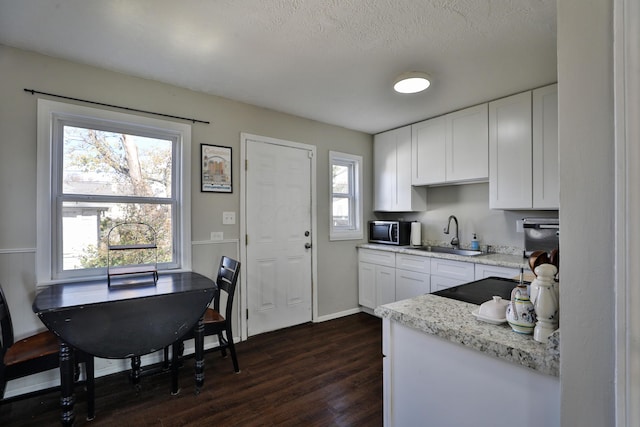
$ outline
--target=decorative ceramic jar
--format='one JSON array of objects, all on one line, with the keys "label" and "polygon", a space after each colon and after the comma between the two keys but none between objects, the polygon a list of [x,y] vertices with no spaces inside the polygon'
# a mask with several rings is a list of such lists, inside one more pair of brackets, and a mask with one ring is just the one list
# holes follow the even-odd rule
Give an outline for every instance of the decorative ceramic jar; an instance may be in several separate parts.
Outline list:
[{"label": "decorative ceramic jar", "polygon": [[511,300],[507,307],[506,316],[508,323],[515,332],[523,334],[529,334],[533,333],[536,320],[536,314],[532,303],[527,292],[526,286],[518,286],[511,292]]},{"label": "decorative ceramic jar", "polygon": [[546,343],[549,336],[558,328],[559,312],[559,302],[555,276],[557,272],[557,268],[551,264],[543,264],[535,268],[536,278],[530,287],[536,292],[534,307],[537,317],[537,321],[534,330],[534,340],[541,342]]}]

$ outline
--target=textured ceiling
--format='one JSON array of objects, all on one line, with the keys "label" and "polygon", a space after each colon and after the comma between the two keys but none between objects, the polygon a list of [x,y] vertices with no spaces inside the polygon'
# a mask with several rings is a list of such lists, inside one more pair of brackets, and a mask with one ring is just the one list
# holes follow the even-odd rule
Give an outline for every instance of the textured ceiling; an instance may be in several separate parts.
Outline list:
[{"label": "textured ceiling", "polygon": [[[0,0],[0,43],[163,82],[370,133],[375,133],[471,105],[556,81],[556,0],[542,0],[180,0]],[[396,75],[411,70],[427,71],[432,77],[432,85],[426,92],[410,95],[393,93],[392,82]]]}]

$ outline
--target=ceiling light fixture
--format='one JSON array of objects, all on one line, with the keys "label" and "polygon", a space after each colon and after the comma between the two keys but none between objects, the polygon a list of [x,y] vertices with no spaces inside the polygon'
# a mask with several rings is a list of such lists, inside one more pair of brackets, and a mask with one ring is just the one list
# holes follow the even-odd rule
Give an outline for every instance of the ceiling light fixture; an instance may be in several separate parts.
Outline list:
[{"label": "ceiling light fixture", "polygon": [[395,81],[393,86],[395,91],[401,93],[415,93],[420,92],[426,89],[430,86],[430,76],[426,73],[413,71],[401,74]]}]

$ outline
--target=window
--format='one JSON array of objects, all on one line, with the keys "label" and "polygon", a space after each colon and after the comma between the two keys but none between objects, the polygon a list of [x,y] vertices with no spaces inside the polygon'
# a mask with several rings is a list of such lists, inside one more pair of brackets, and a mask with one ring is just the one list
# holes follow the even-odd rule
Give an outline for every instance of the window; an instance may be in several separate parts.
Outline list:
[{"label": "window", "polygon": [[331,218],[330,229],[330,240],[355,240],[363,238],[362,219],[362,203],[361,196],[362,174],[361,169],[362,157],[354,155],[330,151],[329,155],[330,161],[330,186],[331,190],[330,205]]},{"label": "window", "polygon": [[[182,124],[44,100],[38,101],[38,202],[37,283],[106,274],[107,258],[106,239],[110,229],[117,224],[125,222],[141,222],[151,226],[156,234],[158,270],[190,268],[190,126]],[[125,259],[118,262],[132,264]]]}]

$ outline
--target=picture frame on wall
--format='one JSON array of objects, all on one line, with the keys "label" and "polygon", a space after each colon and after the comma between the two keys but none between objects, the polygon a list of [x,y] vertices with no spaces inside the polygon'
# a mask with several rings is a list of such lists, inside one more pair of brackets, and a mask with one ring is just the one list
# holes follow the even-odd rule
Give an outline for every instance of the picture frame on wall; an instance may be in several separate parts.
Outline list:
[{"label": "picture frame on wall", "polygon": [[230,147],[205,144],[201,144],[201,192],[232,193],[232,148]]}]

